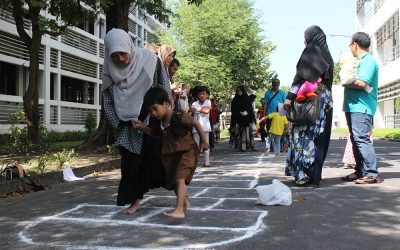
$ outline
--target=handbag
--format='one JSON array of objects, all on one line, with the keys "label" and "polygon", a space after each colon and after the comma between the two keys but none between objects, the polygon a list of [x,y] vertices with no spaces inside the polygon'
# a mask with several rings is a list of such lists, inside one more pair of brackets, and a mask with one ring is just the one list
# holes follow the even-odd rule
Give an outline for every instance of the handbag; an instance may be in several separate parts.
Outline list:
[{"label": "handbag", "polygon": [[3,170],[4,174],[6,180],[10,180],[18,178],[22,178],[26,175],[24,170],[22,166],[17,164],[12,164],[14,165],[10,165],[6,166]]},{"label": "handbag", "polygon": [[316,122],[320,115],[321,103],[322,87],[323,86],[319,85],[314,99],[307,99],[300,103],[293,100],[290,107],[286,112],[286,116],[288,121],[292,122],[293,124],[304,125],[310,125]]}]

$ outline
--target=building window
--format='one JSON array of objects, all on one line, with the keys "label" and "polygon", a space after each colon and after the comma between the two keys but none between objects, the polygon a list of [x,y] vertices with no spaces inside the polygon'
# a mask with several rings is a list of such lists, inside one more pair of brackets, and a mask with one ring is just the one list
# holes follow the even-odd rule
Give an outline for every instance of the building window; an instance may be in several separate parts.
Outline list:
[{"label": "building window", "polygon": [[93,35],[94,35],[94,28],[95,22],[94,18],[90,18],[86,16],[84,16],[82,21],[77,27]]},{"label": "building window", "polygon": [[0,62],[0,94],[11,95],[17,95],[17,81],[16,83],[17,76],[16,78],[17,72],[17,67],[14,65]]},{"label": "building window", "polygon": [[68,77],[62,76],[61,79],[61,101],[73,102],[78,103],[83,103],[83,81],[81,80],[76,79]]},{"label": "building window", "polygon": [[94,83],[92,83],[64,76],[62,76],[61,79],[61,101],[90,104],[94,104]]}]

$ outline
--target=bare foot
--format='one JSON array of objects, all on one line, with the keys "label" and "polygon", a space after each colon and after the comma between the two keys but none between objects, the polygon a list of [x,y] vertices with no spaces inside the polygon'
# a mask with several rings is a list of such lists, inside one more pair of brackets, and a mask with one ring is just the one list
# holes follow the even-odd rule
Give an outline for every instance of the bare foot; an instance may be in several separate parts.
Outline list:
[{"label": "bare foot", "polygon": [[123,210],[123,213],[128,214],[133,214],[139,210],[140,208],[140,204],[137,200],[137,202],[129,207]]},{"label": "bare foot", "polygon": [[185,218],[185,215],[183,211],[180,211],[174,210],[170,212],[164,212],[164,215],[177,219],[181,219]]}]

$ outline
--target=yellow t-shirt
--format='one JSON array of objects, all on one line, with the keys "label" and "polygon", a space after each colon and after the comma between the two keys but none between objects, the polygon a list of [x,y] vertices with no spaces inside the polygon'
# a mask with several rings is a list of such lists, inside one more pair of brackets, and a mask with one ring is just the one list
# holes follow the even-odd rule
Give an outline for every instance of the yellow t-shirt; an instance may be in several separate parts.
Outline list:
[{"label": "yellow t-shirt", "polygon": [[289,124],[288,123],[286,116],[280,116],[278,112],[275,112],[268,115],[268,119],[272,119],[271,124],[271,126],[269,132],[274,134],[276,135],[280,135],[280,136],[284,133],[285,125],[285,124]]}]

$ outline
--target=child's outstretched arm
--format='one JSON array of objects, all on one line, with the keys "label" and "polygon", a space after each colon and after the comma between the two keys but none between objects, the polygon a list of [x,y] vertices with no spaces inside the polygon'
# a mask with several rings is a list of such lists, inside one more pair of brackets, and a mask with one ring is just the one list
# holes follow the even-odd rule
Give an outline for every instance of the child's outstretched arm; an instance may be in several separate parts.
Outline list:
[{"label": "child's outstretched arm", "polygon": [[207,141],[206,137],[202,128],[199,122],[196,121],[198,120],[193,119],[193,123],[192,124],[195,128],[197,132],[199,135],[201,143],[200,144],[202,148],[204,151],[208,149],[209,147],[209,145]]},{"label": "child's outstretched arm", "polygon": [[131,123],[134,129],[141,131],[146,134],[150,136],[154,136],[151,132],[151,128],[147,127],[145,124],[138,120],[131,120]]}]

